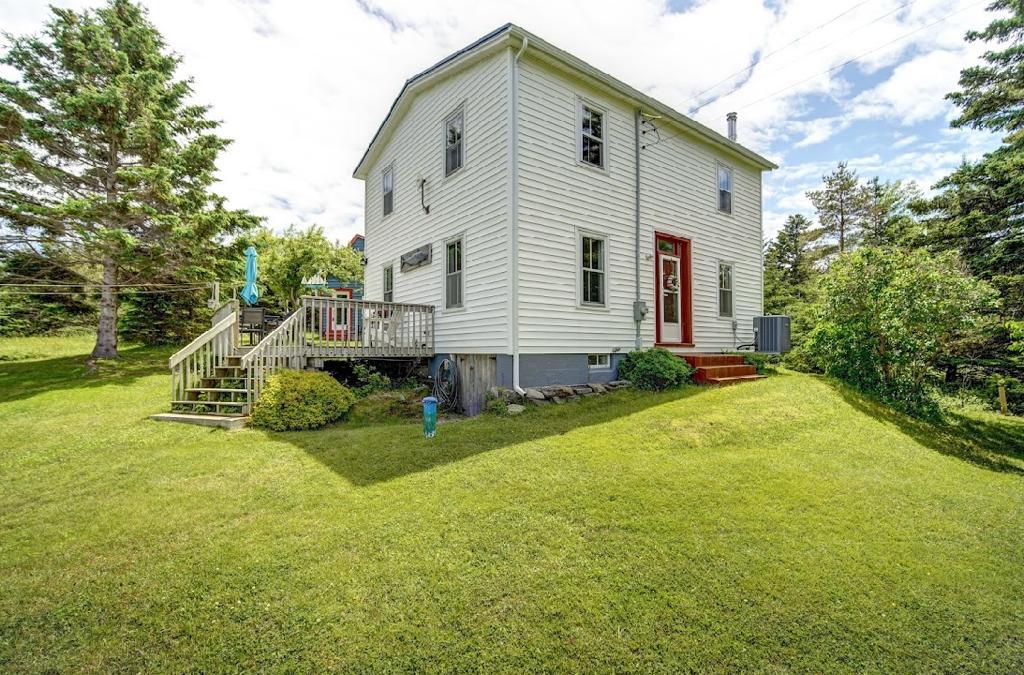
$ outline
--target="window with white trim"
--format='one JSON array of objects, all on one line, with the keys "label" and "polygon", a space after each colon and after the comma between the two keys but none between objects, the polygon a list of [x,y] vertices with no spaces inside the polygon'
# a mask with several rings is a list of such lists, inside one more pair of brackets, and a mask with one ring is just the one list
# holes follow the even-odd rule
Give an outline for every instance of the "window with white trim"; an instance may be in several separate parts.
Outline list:
[{"label": "window with white trim", "polygon": [[446,243],[445,296],[445,308],[455,308],[462,307],[463,303],[464,280],[463,275],[463,241],[462,238]]},{"label": "window with white trim", "polygon": [[606,369],[610,367],[610,360],[608,354],[588,354],[587,358],[588,360],[588,367],[591,369]]},{"label": "window with white trim", "polygon": [[382,177],[383,215],[386,216],[392,213],[394,201],[394,186],[393,167],[389,166],[383,170]]},{"label": "window with white trim", "polygon": [[579,161],[603,169],[605,168],[605,112],[586,103],[580,101],[579,126]]},{"label": "window with white trim", "polygon": [[383,268],[383,302],[393,302],[394,298],[394,291],[393,287],[394,283],[394,270],[393,265],[389,265]]},{"label": "window with white trim", "polygon": [[718,165],[718,209],[725,213],[732,213],[733,174],[732,169],[722,165]]},{"label": "window with white trim", "polygon": [[462,107],[445,120],[445,176],[449,176],[463,166],[464,122],[464,115]]},{"label": "window with white trim", "polygon": [[733,317],[733,266],[728,263],[719,263],[718,284],[719,306],[719,317]]},{"label": "window with white trim", "polygon": [[579,238],[581,273],[581,289],[580,300],[581,304],[591,306],[604,306],[606,293],[606,238],[590,234],[582,233]]}]

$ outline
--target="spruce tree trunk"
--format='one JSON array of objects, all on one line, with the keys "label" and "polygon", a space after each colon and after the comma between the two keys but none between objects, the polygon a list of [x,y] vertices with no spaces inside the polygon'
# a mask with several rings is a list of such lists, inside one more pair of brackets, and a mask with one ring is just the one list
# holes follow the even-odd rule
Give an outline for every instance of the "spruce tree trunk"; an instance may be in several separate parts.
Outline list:
[{"label": "spruce tree trunk", "polygon": [[92,359],[118,359],[117,340],[117,312],[118,306],[117,271],[116,263],[109,257],[105,257],[103,261],[103,286],[101,291],[97,337],[96,343],[91,355]]}]

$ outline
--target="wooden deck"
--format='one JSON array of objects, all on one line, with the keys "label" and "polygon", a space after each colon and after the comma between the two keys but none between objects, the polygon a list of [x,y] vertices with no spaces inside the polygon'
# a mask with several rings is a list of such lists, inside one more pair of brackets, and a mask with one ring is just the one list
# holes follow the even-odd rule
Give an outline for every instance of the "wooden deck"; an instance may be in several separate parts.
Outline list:
[{"label": "wooden deck", "polygon": [[280,368],[301,368],[328,360],[371,358],[420,358],[434,356],[434,306],[305,296],[301,300],[301,306],[253,347],[241,347],[239,335],[239,312],[236,300],[226,304],[215,312],[213,327],[173,356],[169,362],[172,374],[172,410],[179,413],[246,416],[259,396],[269,375]]}]

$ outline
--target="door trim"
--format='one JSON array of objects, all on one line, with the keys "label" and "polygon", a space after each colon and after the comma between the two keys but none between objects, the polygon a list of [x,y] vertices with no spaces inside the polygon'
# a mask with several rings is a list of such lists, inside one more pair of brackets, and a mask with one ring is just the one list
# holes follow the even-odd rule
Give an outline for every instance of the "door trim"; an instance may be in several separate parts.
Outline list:
[{"label": "door trim", "polygon": [[[654,264],[655,320],[655,346],[678,347],[693,347],[692,304],[693,287],[692,280],[691,240],[661,232],[656,231],[654,239]],[[674,248],[673,255],[679,255],[681,271],[680,275],[681,287],[681,316],[683,323],[681,334],[682,338],[681,342],[663,342],[661,334],[661,318],[662,306],[660,288],[660,270],[657,263],[659,250],[658,245],[659,241],[666,241],[671,242]]]}]

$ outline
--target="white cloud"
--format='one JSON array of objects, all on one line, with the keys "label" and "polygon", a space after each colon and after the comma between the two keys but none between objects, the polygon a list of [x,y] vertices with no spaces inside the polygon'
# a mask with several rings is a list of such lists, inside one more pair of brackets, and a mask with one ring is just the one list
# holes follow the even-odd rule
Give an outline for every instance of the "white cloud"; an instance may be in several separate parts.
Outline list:
[{"label": "white cloud", "polygon": [[[221,161],[222,190],[233,206],[251,209],[276,227],[317,221],[342,240],[362,229],[362,184],[351,177],[352,170],[405,79],[509,20],[683,111],[712,95],[730,93],[702,108],[696,117],[713,128],[722,129],[725,112],[739,109],[741,141],[779,161],[796,149],[818,147],[848,126],[854,114],[896,125],[945,113],[941,97],[973,54],[961,39],[966,29],[987,23],[982,6],[967,0],[919,0],[904,8],[905,0],[870,0],[835,20],[843,8],[818,0],[705,0],[680,13],[669,12],[666,0],[544,2],[540,0],[511,0],[499,4],[474,0],[355,0],[348,2],[304,0],[145,0],[152,19],[182,58],[184,71],[195,78],[196,101],[213,104],[213,115],[223,121],[222,133],[235,141]],[[812,170],[798,165],[768,179],[781,204],[799,206],[803,188],[836,163],[831,157]],[[36,32],[47,13],[43,3],[32,0],[0,0],[0,24],[14,33]],[[864,73],[895,66],[890,77],[867,92],[855,91],[839,64],[880,46],[856,66]],[[956,17],[893,44],[886,44],[964,7]],[[820,96],[837,102],[842,111],[821,115],[814,102]],[[742,74],[695,100],[694,95],[739,70]],[[94,6],[101,0],[53,0],[58,6]],[[930,152],[947,155],[956,144],[948,138]]]}]

